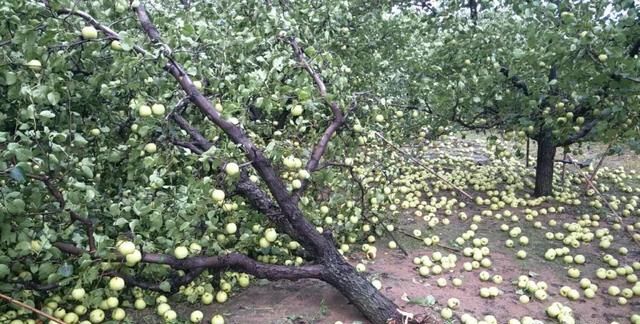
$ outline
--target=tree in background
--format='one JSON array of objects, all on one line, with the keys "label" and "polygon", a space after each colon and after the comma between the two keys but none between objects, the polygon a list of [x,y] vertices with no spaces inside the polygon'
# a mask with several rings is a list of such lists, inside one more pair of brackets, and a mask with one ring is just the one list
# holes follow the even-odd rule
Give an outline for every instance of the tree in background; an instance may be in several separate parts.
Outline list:
[{"label": "tree in background", "polygon": [[507,3],[474,2],[477,14],[470,13],[471,2],[456,4],[441,8],[439,14],[430,18],[431,32],[417,31],[414,37],[423,37],[397,52],[394,66],[403,66],[406,78],[407,100],[423,101],[441,120],[450,121],[469,129],[500,129],[521,137],[528,137],[538,142],[534,195],[539,196],[552,195],[553,169],[556,148],[592,141],[632,143],[638,136],[639,101],[638,92],[640,88],[638,53],[638,9],[632,1],[594,2],[532,2]]}]

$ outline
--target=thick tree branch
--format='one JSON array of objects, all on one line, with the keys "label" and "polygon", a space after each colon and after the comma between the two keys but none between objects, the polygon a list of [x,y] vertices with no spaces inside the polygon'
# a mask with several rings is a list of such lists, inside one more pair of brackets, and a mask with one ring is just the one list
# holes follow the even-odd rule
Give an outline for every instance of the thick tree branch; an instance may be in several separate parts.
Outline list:
[{"label": "thick tree branch", "polygon": [[274,222],[279,231],[286,233],[294,239],[299,239],[299,235],[295,231],[290,223],[280,209],[274,203],[271,198],[254,183],[249,178],[246,172],[242,172],[240,178],[240,179],[236,185],[236,189],[242,196],[246,198],[252,207],[253,207],[261,213],[267,216],[270,220]]},{"label": "thick tree branch", "polygon": [[510,72],[508,68],[503,66],[500,68],[500,72],[509,80],[513,87],[514,87],[521,90],[525,96],[529,96],[530,94],[527,84],[516,75],[510,76]]},{"label": "thick tree branch", "polygon": [[633,43],[629,50],[629,56],[632,57],[639,54],[640,52],[640,38]]},{"label": "thick tree branch", "polygon": [[[274,280],[295,280],[307,278],[322,279],[324,274],[324,266],[315,264],[302,266],[290,266],[266,264],[256,261],[245,255],[238,253],[230,253],[225,255],[215,256],[196,256],[183,259],[178,259],[170,255],[150,253],[144,253],[141,262],[145,263],[167,265],[176,270],[194,271],[198,270],[231,271],[246,273],[256,277]],[[68,243],[57,242],[53,244],[64,252],[72,255],[79,256],[87,252]],[[197,275],[193,273],[186,278],[196,279]],[[153,289],[153,285],[149,284],[148,288]],[[120,276],[120,274],[111,274]]]},{"label": "thick tree branch", "polygon": [[[342,111],[336,102],[331,100],[328,96],[326,86],[322,78],[318,72],[314,70],[300,45],[295,37],[291,37],[287,40],[293,51],[293,55],[296,60],[311,77],[317,90],[320,95],[326,102],[329,106],[333,114],[333,120],[325,130],[321,137],[312,150],[311,155],[305,167],[306,170],[311,173],[316,171],[320,160],[326,151],[328,144],[333,136],[344,123],[346,119]],[[301,187],[294,192],[293,197],[297,200],[308,185],[310,181],[304,180]]]},{"label": "thick tree branch", "polygon": [[[298,237],[287,219],[278,207],[266,193],[250,180],[246,172],[243,171],[236,185],[236,191],[246,198],[251,205],[274,222],[279,231],[284,232],[296,240]],[[212,147],[214,145],[209,141],[181,115],[177,113],[173,113],[168,117],[173,120],[181,129],[185,130],[196,143],[200,150],[198,152],[195,147],[191,149],[193,153],[200,154]]]},{"label": "thick tree branch", "polygon": [[172,114],[170,117],[182,130],[186,131],[189,135],[197,144],[201,150],[206,151],[210,149],[214,145],[210,141],[205,138],[198,130],[191,126],[189,122],[181,115],[177,114]]},{"label": "thick tree branch", "polygon": [[201,154],[205,152],[199,147],[198,147],[196,143],[186,142],[184,142],[177,140],[172,139],[171,142],[176,146],[182,147],[187,149],[196,154]]},{"label": "thick tree branch", "polygon": [[329,106],[333,114],[336,118],[342,116],[342,112],[337,103],[331,100],[328,96],[326,87],[324,82],[322,78],[319,73],[314,70],[305,54],[303,50],[300,46],[295,37],[290,37],[288,41],[293,50],[294,56],[296,60],[307,72],[312,78],[316,88],[321,96],[326,102]]},{"label": "thick tree branch", "polygon": [[470,15],[474,25],[477,24],[478,16],[478,4],[476,0],[469,0],[468,4],[470,11]]},{"label": "thick tree branch", "polygon": [[573,134],[564,140],[557,143],[556,142],[557,146],[567,146],[573,144],[586,137],[597,124],[599,120],[594,120],[587,122],[579,131],[574,134]]},{"label": "thick tree branch", "polygon": [[[345,114],[334,100],[332,102],[328,96],[326,86],[319,72],[314,70],[300,45],[295,37],[291,37],[287,40],[292,48],[294,57],[297,61],[309,75],[312,79],[317,90],[320,95],[326,102],[329,106],[333,114],[333,119],[321,136],[319,140],[314,146],[312,150],[311,155],[305,167],[306,170],[310,173],[318,170],[320,160],[326,152],[328,145],[332,138],[345,123],[349,114],[357,108],[356,96],[366,93],[359,93],[354,95],[351,105]],[[302,181],[301,187],[295,190],[292,195],[293,199],[297,202],[310,183],[308,179]]]},{"label": "thick tree branch", "polygon": [[[291,198],[286,187],[273,168],[271,164],[261,151],[254,144],[240,127],[224,119],[209,100],[198,91],[190,78],[176,61],[169,57],[169,62],[164,66],[165,70],[174,77],[194,105],[212,122],[217,126],[235,143],[241,147],[257,172],[264,181],[277,202],[281,210],[298,234],[299,240],[304,247],[318,255],[322,255],[322,250],[328,248],[328,243],[303,216],[296,204]],[[159,41],[155,33],[158,29],[152,28],[152,24],[144,6],[140,5],[135,10],[143,30],[152,40]]]},{"label": "thick tree branch", "polygon": [[187,285],[193,281],[207,269],[204,268],[198,268],[187,271],[184,276],[174,276],[169,279],[170,289],[171,290],[167,291],[161,287],[162,282],[151,282],[138,277],[116,272],[107,272],[102,275],[112,277],[114,276],[121,277],[125,282],[127,286],[132,286],[162,293],[167,293],[174,294],[178,292],[181,286]]}]

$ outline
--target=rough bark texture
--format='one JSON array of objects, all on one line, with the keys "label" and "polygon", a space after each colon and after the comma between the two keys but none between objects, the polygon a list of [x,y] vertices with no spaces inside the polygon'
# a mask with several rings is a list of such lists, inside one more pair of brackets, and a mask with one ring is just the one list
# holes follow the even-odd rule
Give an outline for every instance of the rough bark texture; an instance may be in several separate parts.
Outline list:
[{"label": "rough bark texture", "polygon": [[550,133],[543,133],[538,140],[537,161],[535,183],[534,196],[538,197],[551,195],[553,188],[553,175],[554,159],[556,152],[556,147],[553,141],[553,138]]},{"label": "rough bark texture", "polygon": [[363,314],[373,323],[402,323],[402,319],[397,310],[397,306],[390,300],[378,291],[363,277],[355,271],[353,267],[343,260],[341,256],[337,253],[332,253],[336,255],[329,256],[324,260],[325,268],[325,273],[323,279],[337,289]]}]

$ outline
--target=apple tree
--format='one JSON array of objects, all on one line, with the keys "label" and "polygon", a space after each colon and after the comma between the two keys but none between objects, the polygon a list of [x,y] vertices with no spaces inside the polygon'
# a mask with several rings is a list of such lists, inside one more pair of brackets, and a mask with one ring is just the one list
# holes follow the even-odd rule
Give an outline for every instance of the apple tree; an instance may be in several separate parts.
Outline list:
[{"label": "apple tree", "polygon": [[[112,0],[86,2],[44,1],[6,1],[0,7],[6,18],[0,33],[0,177],[0,291],[70,323],[86,317],[94,323],[104,320],[104,310],[112,310],[112,320],[125,316],[116,299],[132,291],[136,307],[150,301],[140,289],[169,294],[180,292],[190,299],[225,301],[232,286],[246,287],[250,276],[275,280],[320,279],[334,286],[374,323],[401,323],[399,308],[342,257],[350,245],[371,235],[362,229],[381,222],[367,219],[361,203],[383,193],[375,190],[354,189],[352,181],[364,178],[366,159],[359,151],[372,134],[366,134],[367,122],[385,120],[360,106],[379,106],[380,99],[365,95],[357,82],[351,85],[349,75],[357,66],[349,67],[339,54],[336,39],[349,35],[353,18],[349,1],[285,1],[147,2]],[[163,316],[171,322],[177,313],[163,306]],[[346,195],[322,195],[328,188]],[[63,305],[75,305],[75,311],[66,313]]]},{"label": "apple tree", "polygon": [[638,60],[638,8],[633,1],[573,2],[534,1],[526,2],[474,2],[475,9],[469,7],[469,3],[449,4],[429,20],[433,33],[423,33],[423,41],[414,42],[415,46],[402,49],[397,54],[397,65],[405,67],[410,98],[424,100],[424,105],[431,107],[438,119],[449,121],[468,129],[502,129],[509,134],[536,140],[538,144],[534,195],[547,196],[552,194],[554,160],[557,148],[592,141],[627,143],[638,136],[640,75]]}]

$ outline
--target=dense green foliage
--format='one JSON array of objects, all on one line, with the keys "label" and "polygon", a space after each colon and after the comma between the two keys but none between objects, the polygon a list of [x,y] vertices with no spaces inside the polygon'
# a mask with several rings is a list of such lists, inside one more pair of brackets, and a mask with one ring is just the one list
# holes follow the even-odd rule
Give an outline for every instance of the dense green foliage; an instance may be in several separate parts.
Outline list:
[{"label": "dense green foliage", "polygon": [[[632,1],[617,1],[611,7],[598,2],[556,5],[538,1],[520,5],[482,2],[477,20],[470,19],[467,8],[455,2],[433,10],[356,1],[212,1],[193,1],[187,9],[176,0],[147,6],[165,44],[150,44],[125,0],[74,1],[50,1],[50,9],[39,1],[9,0],[0,4],[4,19],[0,31],[0,291],[34,304],[48,297],[34,288],[55,284],[65,293],[76,287],[91,287],[86,305],[94,309],[112,292],[105,288],[105,272],[119,271],[162,283],[160,288],[169,292],[175,271],[163,265],[126,264],[115,250],[118,240],[131,240],[145,253],[173,254],[176,246],[202,245],[204,255],[219,255],[233,249],[263,262],[291,265],[305,263],[286,234],[264,245],[265,229],[273,226],[234,191],[240,176],[219,172],[228,162],[239,164],[264,188],[241,151],[222,131],[189,106],[182,115],[215,146],[200,155],[184,147],[190,137],[166,116],[184,99],[184,93],[162,68],[169,59],[177,61],[228,121],[241,127],[272,161],[291,191],[309,176],[304,167],[312,148],[333,119],[328,102],[335,102],[349,116],[345,126],[333,137],[322,160],[339,164],[313,172],[311,186],[301,198],[301,209],[319,230],[331,230],[339,245],[366,242],[370,234],[362,225],[373,225],[372,233],[383,234],[382,223],[391,223],[389,189],[378,185],[385,173],[363,152],[368,143],[379,141],[374,132],[378,130],[397,143],[448,131],[450,125],[526,132],[533,139],[550,130],[558,143],[570,144],[581,140],[623,141],[638,145],[640,62],[632,49],[639,39],[638,10]],[[95,40],[80,34],[88,22],[77,16],[55,13],[60,7],[84,11],[119,34],[119,42],[99,32]],[[312,66],[327,84],[327,96],[323,98],[309,73],[300,66],[288,40],[295,36]],[[94,223],[95,254],[71,258],[52,244],[67,241],[85,250],[90,246],[84,219]],[[365,219],[360,199],[380,216],[379,220]],[[216,189],[226,192],[224,201],[214,201],[211,196]],[[238,277],[227,273],[221,281],[235,283]],[[359,179],[364,190],[362,198],[353,178]],[[230,223],[238,224],[238,232],[224,229]],[[133,49],[139,45],[147,55]],[[102,259],[99,267],[92,258]]]}]

